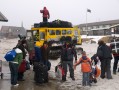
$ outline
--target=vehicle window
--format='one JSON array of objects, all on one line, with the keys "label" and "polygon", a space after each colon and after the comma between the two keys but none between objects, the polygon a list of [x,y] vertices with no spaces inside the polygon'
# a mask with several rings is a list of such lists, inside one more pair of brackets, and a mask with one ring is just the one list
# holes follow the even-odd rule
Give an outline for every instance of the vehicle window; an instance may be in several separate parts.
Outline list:
[{"label": "vehicle window", "polygon": [[66,30],[62,30],[62,35],[66,35]]},{"label": "vehicle window", "polygon": [[67,30],[67,34],[72,34],[72,31],[71,30]]},{"label": "vehicle window", "polygon": [[61,31],[60,30],[56,30],[56,35],[61,35]]},{"label": "vehicle window", "polygon": [[40,40],[44,40],[45,38],[45,33],[44,32],[40,32]]},{"label": "vehicle window", "polygon": [[55,35],[55,30],[49,30],[49,35]]}]

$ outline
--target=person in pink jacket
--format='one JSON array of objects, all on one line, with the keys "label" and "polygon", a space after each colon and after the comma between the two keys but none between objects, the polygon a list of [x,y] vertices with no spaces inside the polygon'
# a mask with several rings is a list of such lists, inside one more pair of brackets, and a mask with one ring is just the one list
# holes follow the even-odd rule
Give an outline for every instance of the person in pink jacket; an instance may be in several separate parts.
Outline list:
[{"label": "person in pink jacket", "polygon": [[40,13],[43,13],[43,22],[48,22],[48,20],[50,17],[49,11],[48,11],[46,7],[45,6],[43,10],[40,10]]}]

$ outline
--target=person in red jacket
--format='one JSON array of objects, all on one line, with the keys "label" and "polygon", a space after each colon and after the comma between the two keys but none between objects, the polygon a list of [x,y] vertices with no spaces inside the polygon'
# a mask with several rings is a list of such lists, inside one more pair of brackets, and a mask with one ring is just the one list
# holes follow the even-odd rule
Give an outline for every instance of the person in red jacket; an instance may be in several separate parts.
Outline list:
[{"label": "person in red jacket", "polygon": [[43,10],[40,10],[40,13],[43,13],[43,22],[47,22],[50,17],[49,11],[48,11],[46,7],[45,6]]}]

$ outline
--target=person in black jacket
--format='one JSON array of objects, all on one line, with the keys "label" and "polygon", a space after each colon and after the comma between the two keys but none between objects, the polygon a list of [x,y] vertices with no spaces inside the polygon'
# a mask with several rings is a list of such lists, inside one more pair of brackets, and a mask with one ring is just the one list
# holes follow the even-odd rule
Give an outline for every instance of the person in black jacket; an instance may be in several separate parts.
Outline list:
[{"label": "person in black jacket", "polygon": [[107,76],[106,75],[107,79],[112,79],[111,70],[110,71],[111,65],[111,61],[112,57],[111,48],[105,44],[103,40],[99,40],[98,43],[99,47],[98,45],[97,51],[97,55],[99,58],[101,62],[101,76],[100,76],[103,80],[105,77],[105,72]]},{"label": "person in black jacket", "polygon": [[73,62],[73,57],[75,57],[75,63],[77,60],[77,56],[76,51],[72,45],[68,42],[69,43],[67,43],[62,47],[61,54],[61,61],[63,69],[64,69],[65,75],[63,75],[62,80],[65,81],[66,81],[67,71],[67,64],[69,66],[70,76],[72,79],[73,80],[75,80],[74,75]]},{"label": "person in black jacket", "polygon": [[48,70],[50,70],[51,64],[49,60],[48,61],[49,57],[49,48],[47,40],[46,42],[45,40],[42,47],[41,45],[41,60],[42,58],[41,62],[44,62],[42,63],[48,67]]},{"label": "person in black jacket", "polygon": [[[25,61],[27,60],[25,60],[26,56],[26,50],[24,50],[28,47],[27,46],[26,40],[18,40],[18,44],[15,46],[18,48],[22,51],[23,56],[22,60]],[[18,80],[20,81],[24,81],[23,76],[24,78],[24,72],[19,72],[18,70]]]}]

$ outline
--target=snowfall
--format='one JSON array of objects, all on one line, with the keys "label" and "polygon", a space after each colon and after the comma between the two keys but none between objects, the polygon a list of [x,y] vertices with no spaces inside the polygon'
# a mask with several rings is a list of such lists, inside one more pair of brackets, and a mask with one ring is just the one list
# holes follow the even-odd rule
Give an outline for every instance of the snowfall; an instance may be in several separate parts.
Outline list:
[{"label": "snowfall", "polygon": [[[80,67],[80,65],[77,66],[75,72],[74,70],[75,76],[75,81],[72,81],[69,75],[69,71],[68,70],[67,80],[66,82],[62,82],[56,78],[55,73],[55,66],[59,63],[60,59],[56,59],[58,60],[50,60],[51,64],[52,64],[51,69],[49,72],[49,78],[52,79],[56,80],[56,81],[58,85],[58,89],[56,90],[119,90],[119,75],[118,71],[116,75],[113,75],[113,72],[112,75],[113,79],[107,80],[109,79],[104,78],[106,79],[101,79],[99,76],[97,79],[97,83],[92,83],[92,86],[91,87],[87,86],[82,86],[82,73]],[[82,38],[93,38],[93,40],[97,43],[90,43],[90,41],[84,42],[83,41],[82,45],[76,47],[82,47],[85,52],[86,50],[86,52],[89,58],[90,57],[94,54],[95,54],[98,46],[97,42],[101,37],[102,39],[102,36],[98,37],[99,36],[95,37],[97,36],[93,37],[95,36],[82,36]],[[0,42],[0,59],[4,62],[6,62],[4,58],[5,53],[12,49],[15,45],[16,46],[18,39],[1,39]],[[112,58],[111,67],[111,72],[112,70],[114,60]],[[98,62],[98,66],[100,69],[100,62]],[[78,60],[81,56],[81,55],[76,55],[78,56]],[[3,69],[3,73],[5,72]]]}]

